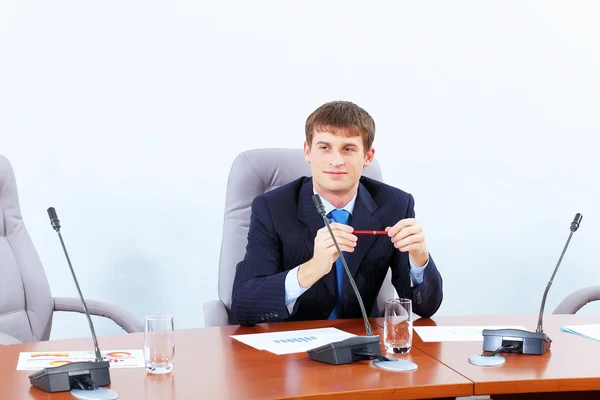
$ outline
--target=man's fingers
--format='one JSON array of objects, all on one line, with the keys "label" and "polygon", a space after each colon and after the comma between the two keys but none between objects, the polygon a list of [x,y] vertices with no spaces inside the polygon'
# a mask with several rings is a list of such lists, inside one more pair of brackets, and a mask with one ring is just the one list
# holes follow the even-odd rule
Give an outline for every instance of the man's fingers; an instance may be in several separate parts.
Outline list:
[{"label": "man's fingers", "polygon": [[[333,231],[337,230],[342,231],[349,232],[351,233],[354,229],[354,228],[348,225],[342,224],[336,222],[332,222],[331,224],[330,222],[330,226]],[[328,231],[327,227],[324,227],[325,230]]]},{"label": "man's fingers", "polygon": [[388,235],[391,237],[395,236],[399,231],[408,226],[411,226],[417,224],[416,219],[414,218],[405,218],[396,223],[393,227],[389,228],[389,231],[386,227],[386,231],[388,231]]},{"label": "man's fingers", "polygon": [[[354,248],[355,249],[353,246],[343,245],[340,244],[339,246],[342,252],[354,252]],[[330,251],[330,254],[333,255],[338,253],[336,247],[333,245],[326,250]]]},{"label": "man's fingers", "polygon": [[351,233],[339,231],[334,231],[334,234],[337,240],[341,239],[342,238],[353,241],[357,241],[357,236]]},{"label": "man's fingers", "polygon": [[415,234],[394,243],[394,246],[399,249],[404,249],[408,246],[415,244],[422,245],[424,241],[424,236],[421,232],[420,234]]},{"label": "man's fingers", "polygon": [[[357,242],[347,238],[336,238],[337,244],[341,247],[342,245],[347,246],[355,247]],[[332,239],[328,237],[325,241],[326,246],[329,247],[335,247],[335,245]]]},{"label": "man's fingers", "polygon": [[397,242],[412,235],[420,234],[422,232],[422,228],[418,225],[414,225],[403,228],[396,235],[392,237],[392,242],[396,243]]},{"label": "man's fingers", "polygon": [[[357,236],[351,233],[349,233],[345,231],[337,230],[333,230],[334,235],[339,242],[340,238],[344,238],[353,241],[357,241]],[[317,238],[319,238],[323,240],[331,240],[331,234],[327,231],[323,231],[325,232],[320,232],[317,234]]]},{"label": "man's fingers", "polygon": [[408,252],[416,250],[421,250],[423,245],[421,244],[423,243],[414,243],[400,248],[398,249],[402,252]]}]

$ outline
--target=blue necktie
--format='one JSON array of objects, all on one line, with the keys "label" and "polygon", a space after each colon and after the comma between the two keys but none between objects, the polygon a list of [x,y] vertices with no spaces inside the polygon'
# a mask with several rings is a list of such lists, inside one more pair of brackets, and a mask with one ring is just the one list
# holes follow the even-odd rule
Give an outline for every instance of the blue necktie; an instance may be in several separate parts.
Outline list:
[{"label": "blue necktie", "polygon": [[[336,306],[330,315],[328,319],[337,319],[341,313],[341,299],[343,286],[345,279],[346,275],[343,263],[339,255],[335,263],[336,265],[337,291],[337,301]],[[347,224],[350,216],[349,212],[345,210],[339,210],[337,209],[330,212],[332,219],[336,222],[343,224]],[[343,252],[345,258],[345,252]]]}]

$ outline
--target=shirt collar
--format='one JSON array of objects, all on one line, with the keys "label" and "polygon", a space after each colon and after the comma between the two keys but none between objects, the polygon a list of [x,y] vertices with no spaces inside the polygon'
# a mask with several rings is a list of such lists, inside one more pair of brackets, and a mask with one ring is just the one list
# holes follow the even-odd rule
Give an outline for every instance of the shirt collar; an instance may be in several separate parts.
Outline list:
[{"label": "shirt collar", "polygon": [[[347,211],[352,215],[355,203],[357,197],[358,191],[357,192],[353,197],[346,205],[339,209],[342,209]],[[332,211],[336,209],[333,205],[324,198],[321,195],[321,199],[327,215]],[[313,186],[313,194],[317,194],[314,188]]]}]

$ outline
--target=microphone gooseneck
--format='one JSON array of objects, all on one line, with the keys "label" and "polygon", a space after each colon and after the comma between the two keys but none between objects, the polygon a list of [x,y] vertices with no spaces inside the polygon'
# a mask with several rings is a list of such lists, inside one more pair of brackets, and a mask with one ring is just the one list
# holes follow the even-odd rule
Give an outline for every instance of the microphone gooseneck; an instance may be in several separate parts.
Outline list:
[{"label": "microphone gooseneck", "polygon": [[560,265],[574,233],[579,227],[582,220],[582,214],[577,213],[574,218],[573,222],[571,222],[570,229],[570,233],[555,268],[543,294],[538,320],[536,332],[541,333],[543,332],[543,316],[547,295],[552,284],[555,276]]},{"label": "microphone gooseneck", "polygon": [[51,224],[53,228],[54,228],[58,235],[69,267],[79,295],[91,331],[94,344],[94,348],[96,359],[96,361],[103,361],[103,358],[100,352],[94,327],[83,296],[79,285],[67,251],[60,231],[60,222],[57,216],[55,209],[51,207],[47,209]]},{"label": "microphone gooseneck", "polygon": [[343,265],[347,276],[352,287],[358,300],[364,322],[366,332],[367,336],[374,336],[373,332],[366,313],[362,299],[355,282],[351,274],[348,266],[340,248],[330,226],[329,222],[326,216],[325,208],[318,194],[314,194],[312,198],[315,205],[318,213],[321,215],[333,241]]}]

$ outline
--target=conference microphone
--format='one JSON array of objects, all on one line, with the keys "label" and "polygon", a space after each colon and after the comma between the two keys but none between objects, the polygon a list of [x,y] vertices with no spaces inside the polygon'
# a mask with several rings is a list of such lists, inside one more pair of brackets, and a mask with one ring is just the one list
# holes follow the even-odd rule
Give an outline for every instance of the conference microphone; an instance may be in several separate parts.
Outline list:
[{"label": "conference microphone", "polygon": [[309,358],[314,360],[336,365],[345,364],[361,360],[376,358],[376,359],[389,360],[381,355],[380,340],[380,336],[374,335],[360,294],[346,262],[343,254],[331,229],[324,206],[319,195],[315,194],[312,198],[318,212],[322,217],[328,229],[343,265],[347,276],[358,300],[364,322],[366,332],[367,336],[356,336],[341,341],[335,342],[312,349],[308,351]]},{"label": "conference microphone", "polygon": [[543,332],[543,316],[547,295],[553,282],[555,276],[574,233],[579,227],[582,220],[582,215],[577,212],[570,226],[570,232],[568,238],[553,272],[544,292],[543,295],[539,313],[537,328],[535,332],[516,329],[504,329],[490,330],[484,329],[482,333],[484,338],[483,347],[483,351],[500,352],[506,352],[527,354],[542,355],[550,349],[552,340]]},{"label": "conference microphone", "polygon": [[29,376],[32,385],[47,392],[58,392],[71,390],[75,397],[88,398],[77,395],[89,391],[93,391],[97,392],[94,398],[101,399],[114,399],[116,394],[114,391],[103,389],[98,389],[98,387],[110,385],[109,362],[104,360],[100,352],[94,327],[67,251],[60,231],[61,225],[54,208],[50,207],[47,211],[53,228],[57,233],[61,243],[63,250],[80,298],[91,332],[94,345],[95,361],[91,361],[75,362],[55,367],[48,367],[36,372]]}]

